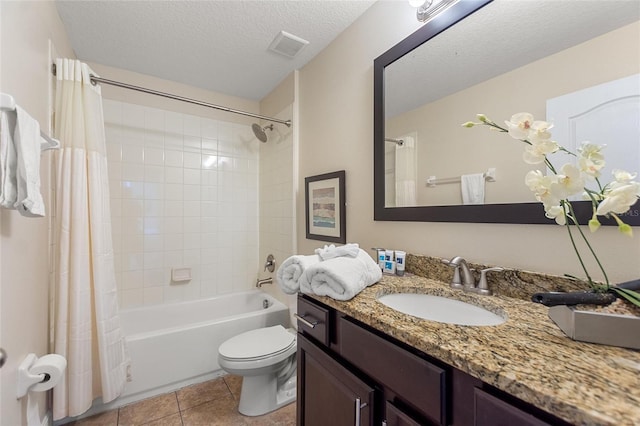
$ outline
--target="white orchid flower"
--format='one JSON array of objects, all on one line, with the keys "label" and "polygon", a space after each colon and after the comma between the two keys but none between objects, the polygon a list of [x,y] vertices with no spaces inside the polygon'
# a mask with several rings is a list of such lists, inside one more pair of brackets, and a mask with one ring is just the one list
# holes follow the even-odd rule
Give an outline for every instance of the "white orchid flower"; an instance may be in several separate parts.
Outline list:
[{"label": "white orchid flower", "polygon": [[566,225],[566,216],[564,208],[560,205],[555,205],[545,209],[545,216],[551,219],[555,219],[556,223],[560,225]]},{"label": "white orchid flower", "polygon": [[577,167],[569,163],[562,166],[560,175],[558,173],[557,189],[559,193],[559,197],[564,199],[571,195],[573,195],[583,191],[585,183],[580,171]]},{"label": "white orchid flower", "polygon": [[601,152],[605,145],[600,146],[589,142],[583,142],[582,146],[578,148],[579,156],[578,163],[581,171],[588,176],[595,178],[600,177],[600,172],[605,165],[604,155]]},{"label": "white orchid flower", "polygon": [[596,214],[599,215],[606,215],[612,213],[621,214],[626,212],[634,204],[635,204],[640,196],[640,183],[634,181],[628,182],[616,182],[618,181],[612,183],[604,193],[604,198],[597,207]]},{"label": "white orchid flower", "polygon": [[555,142],[549,139],[545,140],[538,140],[530,145],[527,145],[523,154],[523,159],[526,163],[531,164],[540,164],[544,162],[547,155],[551,154],[559,150],[559,145]]},{"label": "white orchid flower", "polygon": [[508,133],[512,138],[521,140],[526,139],[529,135],[530,128],[534,121],[533,115],[529,113],[518,113],[513,115],[509,121],[505,121],[508,131]]},{"label": "white orchid flower", "polygon": [[557,178],[555,175],[549,176],[543,175],[541,171],[537,170],[529,171],[525,177],[525,183],[535,195],[536,199],[545,205],[545,209],[549,206],[558,205],[562,197],[558,197],[558,191],[554,190],[554,188],[557,184]]},{"label": "white orchid flower", "polygon": [[627,183],[631,181],[636,178],[637,174],[638,173],[631,173],[624,170],[618,169],[613,169],[612,173],[616,182]]},{"label": "white orchid flower", "polygon": [[549,131],[553,126],[552,124],[544,121],[534,121],[530,126],[529,132],[527,138],[532,144],[549,141],[551,138],[551,132]]},{"label": "white orchid flower", "polygon": [[[480,123],[467,122],[463,126],[470,127],[481,124],[493,129],[508,133],[511,137],[527,144],[523,157],[525,162],[531,164],[545,164],[548,168],[545,175],[541,170],[530,170],[525,177],[525,183],[534,194],[536,199],[543,204],[546,218],[554,219],[558,224],[567,226],[573,248],[582,266],[591,287],[599,291],[603,288],[593,281],[583,261],[580,251],[573,238],[571,228],[581,228],[574,214],[572,204],[568,201],[569,196],[583,192],[583,198],[590,201],[593,211],[592,217],[588,222],[589,229],[594,233],[601,225],[598,216],[606,215],[617,221],[619,232],[632,237],[632,227],[625,223],[618,215],[625,213],[640,199],[640,183],[635,181],[636,174],[621,170],[613,170],[614,181],[602,187],[599,181],[596,190],[585,188],[585,181],[599,178],[602,170],[605,166],[605,160],[601,150],[605,147],[584,141],[576,154],[560,146],[551,139],[551,124],[543,121],[535,121],[532,114],[524,112],[513,115],[509,121],[505,121],[506,127],[501,127],[482,114],[476,115]],[[556,170],[547,156],[560,150],[577,157],[577,165],[567,164]],[[595,259],[606,281],[605,289],[609,289],[609,282],[604,269],[584,233],[580,230],[579,234]],[[637,296],[618,294],[639,306]]]}]

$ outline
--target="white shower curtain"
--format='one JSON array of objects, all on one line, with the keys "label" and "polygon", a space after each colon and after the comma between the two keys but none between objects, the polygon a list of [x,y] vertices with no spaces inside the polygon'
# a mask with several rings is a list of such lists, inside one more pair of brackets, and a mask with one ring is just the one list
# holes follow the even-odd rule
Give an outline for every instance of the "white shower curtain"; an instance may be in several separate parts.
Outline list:
[{"label": "white shower curtain", "polygon": [[395,189],[396,199],[395,207],[412,206],[416,206],[417,202],[417,196],[416,192],[417,184],[417,170],[416,145],[414,136],[405,135],[399,138],[404,142],[402,146],[397,145],[395,152]]},{"label": "white shower curtain", "polygon": [[121,394],[127,379],[129,360],[119,322],[112,241],[104,125],[100,87],[90,84],[91,70],[85,63],[67,59],[56,59],[57,75],[55,113],[55,132],[62,145],[57,155],[55,235],[57,248],[56,269],[54,341],[54,351],[66,357],[68,364],[64,380],[53,389],[53,414],[55,420],[78,415],[89,409],[94,398],[101,397],[103,402],[109,402]]}]

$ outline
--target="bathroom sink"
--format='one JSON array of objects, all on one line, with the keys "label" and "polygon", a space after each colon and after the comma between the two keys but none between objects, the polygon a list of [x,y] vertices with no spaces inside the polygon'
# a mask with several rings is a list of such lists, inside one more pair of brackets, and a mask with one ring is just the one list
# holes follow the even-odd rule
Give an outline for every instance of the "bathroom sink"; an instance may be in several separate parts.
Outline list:
[{"label": "bathroom sink", "polygon": [[506,319],[484,308],[468,303],[445,297],[426,294],[402,293],[388,294],[378,297],[379,302],[399,312],[409,315],[433,321],[452,324],[471,326],[492,326],[504,323]]}]

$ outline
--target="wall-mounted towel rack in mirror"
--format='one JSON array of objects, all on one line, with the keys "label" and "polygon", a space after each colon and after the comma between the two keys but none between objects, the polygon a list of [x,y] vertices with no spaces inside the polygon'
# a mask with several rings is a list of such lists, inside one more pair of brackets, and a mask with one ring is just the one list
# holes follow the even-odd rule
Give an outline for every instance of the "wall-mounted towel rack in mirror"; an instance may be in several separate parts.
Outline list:
[{"label": "wall-mounted towel rack in mirror", "polygon": [[[0,93],[0,110],[10,111],[14,111],[16,108],[16,104],[13,96],[4,93]],[[56,149],[60,148],[60,142],[56,139],[49,136],[41,130],[41,136],[44,141],[41,145],[41,150],[45,150]]]},{"label": "wall-mounted towel rack in mirror", "polygon": [[[443,184],[456,183],[461,182],[461,176],[453,177],[442,178],[438,178],[435,176],[430,176],[426,181],[427,187],[435,187],[436,185]],[[496,168],[490,168],[483,174],[485,181],[490,182],[496,182]]]}]

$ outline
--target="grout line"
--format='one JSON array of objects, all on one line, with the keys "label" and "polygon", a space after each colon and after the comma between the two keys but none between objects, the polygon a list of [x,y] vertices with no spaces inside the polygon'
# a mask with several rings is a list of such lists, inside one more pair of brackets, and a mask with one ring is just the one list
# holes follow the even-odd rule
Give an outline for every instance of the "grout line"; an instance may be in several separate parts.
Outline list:
[{"label": "grout line", "polygon": [[237,400],[231,389],[229,385],[225,379],[226,376],[222,376],[222,379],[225,384],[229,393],[235,402]]}]

